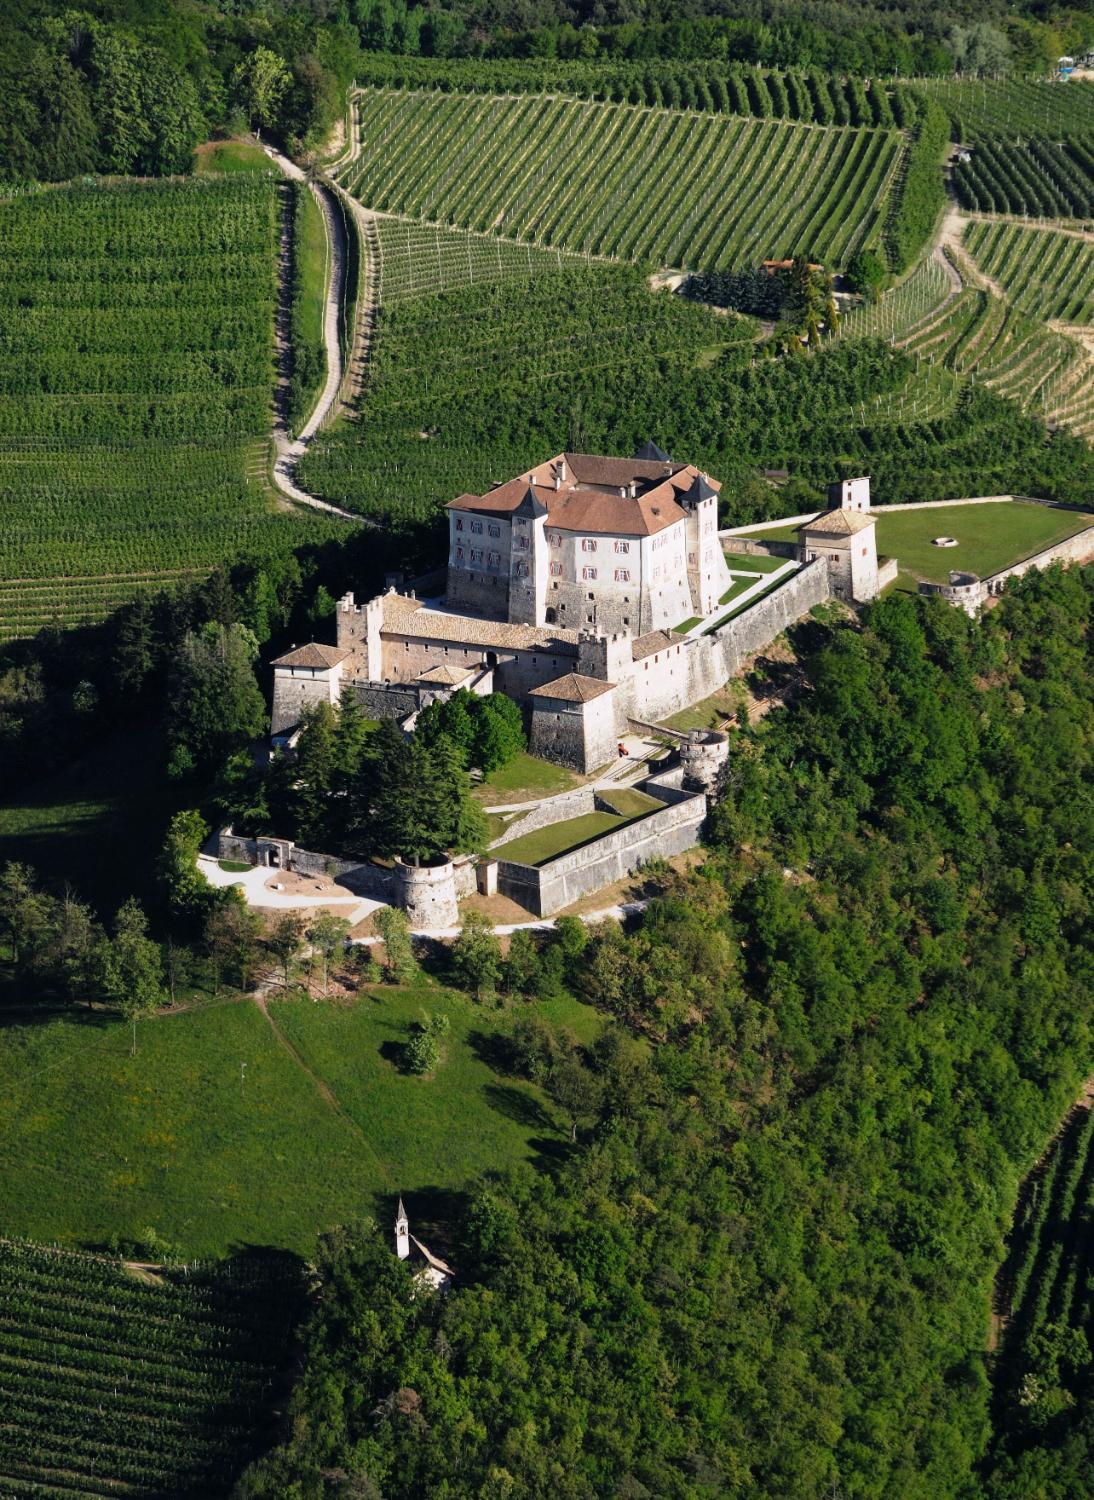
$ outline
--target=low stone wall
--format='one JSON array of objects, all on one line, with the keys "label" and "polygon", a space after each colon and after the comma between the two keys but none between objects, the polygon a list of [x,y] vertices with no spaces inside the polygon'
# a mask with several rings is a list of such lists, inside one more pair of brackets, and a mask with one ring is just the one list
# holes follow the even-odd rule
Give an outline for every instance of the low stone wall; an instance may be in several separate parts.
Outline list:
[{"label": "low stone wall", "polygon": [[581,788],[538,804],[527,813],[517,818],[489,847],[494,852],[524,835],[559,822],[591,813],[595,810],[596,795],[591,788]]},{"label": "low stone wall", "polygon": [[663,808],[537,868],[502,859],[498,863],[498,890],[538,916],[550,916],[583,896],[631,875],[643,864],[655,858],[667,858],[696,846],[707,811],[707,799],[703,794],[691,795],[669,787],[648,789],[670,804]]},{"label": "low stone wall", "polygon": [[887,558],[884,562],[879,562],[877,573],[878,590],[882,590],[897,579],[899,569],[897,557]]},{"label": "low stone wall", "polygon": [[[299,874],[336,879],[358,895],[387,902],[391,896],[391,873],[386,867],[372,863],[347,860],[319,852],[304,850],[291,841],[270,837],[248,838],[236,835],[228,828],[219,831],[217,841],[217,855],[219,859],[268,867],[273,873],[280,869],[289,870]],[[272,861],[269,856],[275,849],[278,857]]]},{"label": "low stone wall", "polygon": [[748,537],[740,537],[726,535],[722,537],[723,552],[730,555],[777,557],[797,559],[801,548],[798,543],[773,539],[769,541],[761,541]]},{"label": "low stone wall", "polygon": [[729,528],[718,532],[719,539],[731,538],[747,533],[758,532],[801,524],[815,519],[823,512],[817,511],[784,517],[764,522],[753,522],[737,528]]}]

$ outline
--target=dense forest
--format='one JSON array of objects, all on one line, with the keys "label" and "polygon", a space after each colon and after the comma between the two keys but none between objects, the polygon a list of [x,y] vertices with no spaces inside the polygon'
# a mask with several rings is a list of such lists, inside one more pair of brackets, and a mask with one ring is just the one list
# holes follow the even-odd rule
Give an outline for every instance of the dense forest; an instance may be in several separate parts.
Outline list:
[{"label": "dense forest", "polygon": [[[536,1020],[552,942],[514,980],[528,1014],[505,1054],[514,1074],[553,1078],[561,1060],[578,1140],[565,1161],[482,1181],[470,1192],[452,1255],[465,1280],[447,1299],[422,1297],[390,1250],[386,1224],[329,1235],[288,1445],[245,1480],[239,1494],[296,1500],[329,1495],[742,1496],[896,1495],[934,1500],[980,1492],[991,1427],[986,1349],[989,1290],[1019,1180],[1090,1070],[1094,867],[1089,745],[1094,728],[1094,589],[1089,572],[1030,574],[979,624],[933,601],[894,596],[869,610],[862,628],[825,616],[796,630],[797,666],[771,669],[791,703],[734,737],[724,801],[711,818],[706,867],[669,888],[628,935],[609,925],[566,951],[563,982],[612,1018],[603,1039],[582,1054]],[[992,1480],[993,1495],[1079,1495],[1087,1418],[1067,1426],[1068,1455],[1029,1460],[1055,1478],[1050,1490]],[[1049,1405],[1033,1441],[1055,1442]],[[1089,1362],[1085,1339],[1067,1357]]]},{"label": "dense forest", "polygon": [[65,180],[87,172],[156,175],[187,170],[193,146],[217,129],[259,128],[298,148],[317,144],[335,123],[345,91],[367,53],[385,52],[408,57],[503,57],[622,62],[674,59],[895,76],[1014,72],[1043,75],[1063,52],[1091,44],[1090,0],[1065,8],[1046,8],[1034,0],[1019,7],[967,3],[945,7],[919,0],[883,7],[831,3],[821,13],[796,1],[694,0],[684,11],[660,3],[603,4],[603,0],[473,0],[407,5],[406,0],[235,0],[83,0],[10,0],[0,41],[0,176],[8,179]]}]

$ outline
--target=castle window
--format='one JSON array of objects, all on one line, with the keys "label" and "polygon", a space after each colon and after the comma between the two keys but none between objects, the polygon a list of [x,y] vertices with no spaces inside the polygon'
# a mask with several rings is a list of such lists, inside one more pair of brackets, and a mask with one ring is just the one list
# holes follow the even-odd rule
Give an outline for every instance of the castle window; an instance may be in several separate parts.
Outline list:
[{"label": "castle window", "polygon": [[455,528],[457,532],[462,532],[464,528],[463,518],[456,517]]},{"label": "castle window", "polygon": [[464,549],[462,546],[458,546],[455,553],[457,561],[462,561],[464,558]]},{"label": "castle window", "polygon": [[862,551],[862,555],[865,556],[867,555],[867,550],[868,550],[866,546],[863,546]]},{"label": "castle window", "polygon": [[519,578],[527,578],[529,574],[528,564],[524,562],[519,562],[516,567],[516,576]]},{"label": "castle window", "polygon": [[557,562],[552,562],[550,565],[550,573],[554,576],[560,576],[562,572],[562,565]]},{"label": "castle window", "polygon": [[614,576],[616,582],[625,582],[629,581],[630,577],[629,571],[624,569],[616,569]]},{"label": "castle window", "polygon": [[630,625],[630,621],[629,617],[623,617],[623,623],[626,627]]},{"label": "castle window", "polygon": [[562,543],[562,539],[560,533],[551,533],[549,539],[550,545],[556,548],[560,547]]},{"label": "castle window", "polygon": [[588,581],[596,580],[597,576],[597,569],[594,567],[584,567],[582,571],[582,578]]},{"label": "castle window", "polygon": [[582,551],[589,552],[595,553],[597,550],[597,543],[594,539],[586,537],[582,539]]},{"label": "castle window", "polygon": [[481,550],[471,550],[471,560],[472,564],[481,564],[483,555]]},{"label": "castle window", "polygon": [[696,561],[696,555],[693,553],[688,553],[687,559],[689,564],[694,564]]},{"label": "castle window", "polygon": [[490,537],[495,538],[499,538],[501,534],[500,526],[495,523],[490,523],[488,530]]},{"label": "castle window", "polygon": [[529,543],[527,537],[521,536],[514,539],[515,546],[517,550],[527,551],[529,547]]},{"label": "castle window", "polygon": [[493,551],[488,554],[488,563],[491,568],[497,568],[500,563],[500,557],[499,553]]},{"label": "castle window", "polygon": [[483,528],[481,521],[472,521],[470,529],[473,534],[482,534]]},{"label": "castle window", "polygon": [[619,541],[617,540],[614,545],[614,549],[616,553],[628,554],[630,551],[630,543],[627,541]]}]

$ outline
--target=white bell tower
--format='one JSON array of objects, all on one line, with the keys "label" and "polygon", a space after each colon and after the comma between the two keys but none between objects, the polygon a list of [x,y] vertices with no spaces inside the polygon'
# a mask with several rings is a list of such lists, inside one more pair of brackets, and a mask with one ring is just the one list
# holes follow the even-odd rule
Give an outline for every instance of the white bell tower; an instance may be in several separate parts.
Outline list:
[{"label": "white bell tower", "polygon": [[399,1259],[404,1260],[409,1258],[410,1249],[408,1220],[402,1200],[400,1195],[395,1225],[396,1252]]}]

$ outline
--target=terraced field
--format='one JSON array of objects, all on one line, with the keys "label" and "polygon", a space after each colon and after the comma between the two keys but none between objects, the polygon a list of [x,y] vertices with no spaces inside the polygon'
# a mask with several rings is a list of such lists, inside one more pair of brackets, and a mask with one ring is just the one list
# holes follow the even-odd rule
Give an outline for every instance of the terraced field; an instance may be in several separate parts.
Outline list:
[{"label": "terraced field", "polygon": [[1027,228],[1008,222],[975,221],[965,229],[964,244],[980,269],[994,280],[1018,306],[1037,317],[1085,326],[1094,322],[1094,240],[1049,229]]},{"label": "terraced field", "polygon": [[185,577],[242,554],[265,555],[329,533],[330,522],[275,510],[266,481],[273,370],[272,352],[276,253],[282,202],[276,183],[262,178],[238,177],[46,192],[0,203],[0,637],[28,632],[45,623],[93,620],[149,584]]},{"label": "terraced field", "polygon": [[831,265],[844,264],[859,247],[878,239],[887,212],[890,187],[903,151],[903,138],[896,130],[832,128],[532,95],[516,98],[368,88],[359,93],[360,152],[343,170],[343,183],[364,205],[375,210],[584,253],[651,264],[709,268],[742,266],[766,257],[806,253]]},{"label": "terraced field", "polygon": [[[845,320],[844,337],[880,336],[929,365],[958,377],[970,377],[1044,416],[1049,421],[1087,437],[1094,436],[1094,389],[1089,362],[1078,344],[1023,313],[1018,307],[987,290],[967,286],[958,293],[938,260],[930,257],[899,287]],[[944,399],[944,382],[934,381],[931,399],[940,404]]]},{"label": "terraced field", "polygon": [[0,1243],[0,1490],[5,1497],[35,1496],[50,1500],[103,1496],[225,1495],[239,1472],[270,1438],[274,1403],[283,1392],[303,1287],[292,1259],[130,1272],[115,1260],[11,1241]]}]

